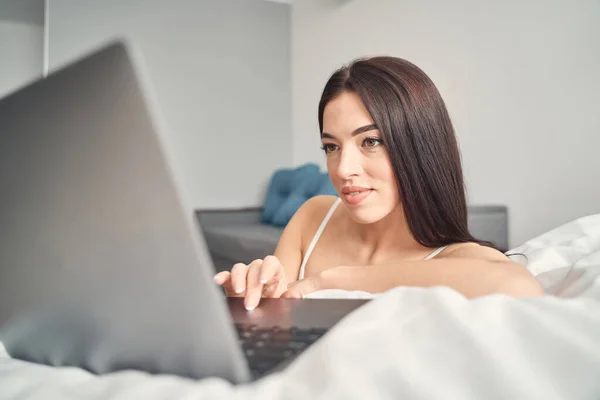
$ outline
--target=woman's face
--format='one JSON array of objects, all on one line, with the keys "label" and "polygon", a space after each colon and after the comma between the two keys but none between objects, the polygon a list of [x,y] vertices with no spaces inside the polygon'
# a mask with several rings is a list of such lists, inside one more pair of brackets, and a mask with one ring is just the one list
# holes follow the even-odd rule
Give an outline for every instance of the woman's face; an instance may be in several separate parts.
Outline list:
[{"label": "woman's face", "polygon": [[400,204],[399,191],[388,153],[382,142],[382,137],[359,96],[352,92],[345,92],[328,103],[324,109],[322,143],[327,159],[327,167],[331,181],[356,222],[365,224],[377,222],[386,216]]}]

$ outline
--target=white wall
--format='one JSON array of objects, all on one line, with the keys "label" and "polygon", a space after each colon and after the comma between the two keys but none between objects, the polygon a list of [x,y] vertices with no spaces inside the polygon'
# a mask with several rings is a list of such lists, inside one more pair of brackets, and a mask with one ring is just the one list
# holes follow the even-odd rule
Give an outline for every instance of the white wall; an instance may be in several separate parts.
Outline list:
[{"label": "white wall", "polygon": [[22,0],[18,1],[0,1],[0,98],[24,85],[40,77],[42,73],[43,55],[43,0]]},{"label": "white wall", "polygon": [[600,2],[593,0],[566,1],[562,0],[454,0],[450,2],[438,0],[299,0],[292,7],[292,112],[294,162],[325,161],[318,147],[317,103],[325,82],[334,69],[357,56],[387,54],[406,58],[424,69],[436,83],[446,101],[459,136],[471,204],[499,203],[508,205],[510,213],[510,240],[512,246],[567,221],[589,214],[600,213],[600,36]]},{"label": "white wall", "polygon": [[178,162],[183,170],[182,178],[194,206],[199,208],[244,207],[262,204],[265,187],[275,167],[292,164],[291,132],[290,23],[290,5],[254,0],[102,0],[50,0],[49,41],[50,67],[55,68],[113,37],[125,37],[136,43],[142,52],[166,122]]}]

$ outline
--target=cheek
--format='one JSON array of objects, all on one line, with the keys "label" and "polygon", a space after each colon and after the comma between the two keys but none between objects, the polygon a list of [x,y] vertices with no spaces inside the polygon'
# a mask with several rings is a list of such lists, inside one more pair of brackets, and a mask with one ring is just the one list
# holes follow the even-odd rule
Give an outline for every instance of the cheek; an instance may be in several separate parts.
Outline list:
[{"label": "cheek", "polygon": [[388,160],[388,162],[385,171],[386,179],[389,183],[390,190],[393,192],[393,195],[396,200],[400,199],[399,198],[399,189],[396,177],[391,164]]},{"label": "cheek", "polygon": [[331,182],[336,190],[336,191],[339,189],[340,185],[340,180],[338,176],[339,175],[335,173],[335,167],[330,160],[327,163],[327,171]]},{"label": "cheek", "polygon": [[401,198],[399,190],[399,186],[391,163],[388,162],[387,168],[385,170],[386,179],[389,183],[388,187],[390,191],[389,195],[392,200],[395,204],[401,202],[400,198]]},{"label": "cheek", "polygon": [[396,185],[396,181],[392,166],[390,161],[388,157],[383,155],[376,159],[372,159],[370,163],[369,174],[374,178],[380,181],[386,182],[395,187]]},{"label": "cheek", "polygon": [[385,198],[394,203],[398,203],[400,199],[399,189],[395,174],[391,162],[387,156],[379,159],[371,164],[372,168],[370,175],[378,181],[379,181],[384,191],[382,194]]},{"label": "cheek", "polygon": [[336,173],[338,166],[338,162],[336,161],[336,157],[329,156],[326,160],[326,165],[328,173],[332,182],[335,184],[339,179]]}]

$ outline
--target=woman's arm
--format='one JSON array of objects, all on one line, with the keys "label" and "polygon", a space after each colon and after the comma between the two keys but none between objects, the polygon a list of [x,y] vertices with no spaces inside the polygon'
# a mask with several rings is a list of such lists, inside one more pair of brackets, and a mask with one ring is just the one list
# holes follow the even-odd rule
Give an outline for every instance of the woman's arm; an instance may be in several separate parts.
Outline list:
[{"label": "woman's arm", "polygon": [[531,274],[522,266],[512,262],[500,252],[492,249],[474,244],[461,245],[455,250],[431,260],[367,266],[338,267],[329,269],[316,276],[304,280],[290,286],[285,296],[290,297],[300,297],[316,290],[331,289],[357,290],[375,293],[382,292],[398,286],[413,286],[422,287],[445,286],[452,288],[469,298],[501,293],[516,297],[526,297],[543,295],[543,289]]}]

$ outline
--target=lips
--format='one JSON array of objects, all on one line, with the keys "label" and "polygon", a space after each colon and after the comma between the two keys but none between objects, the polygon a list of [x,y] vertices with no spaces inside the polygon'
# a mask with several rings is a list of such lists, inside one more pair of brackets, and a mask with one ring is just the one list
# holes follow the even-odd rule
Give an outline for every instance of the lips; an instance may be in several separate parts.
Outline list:
[{"label": "lips", "polygon": [[369,196],[374,189],[364,187],[356,186],[347,186],[342,189],[343,198],[346,203],[350,205],[357,205]]}]

